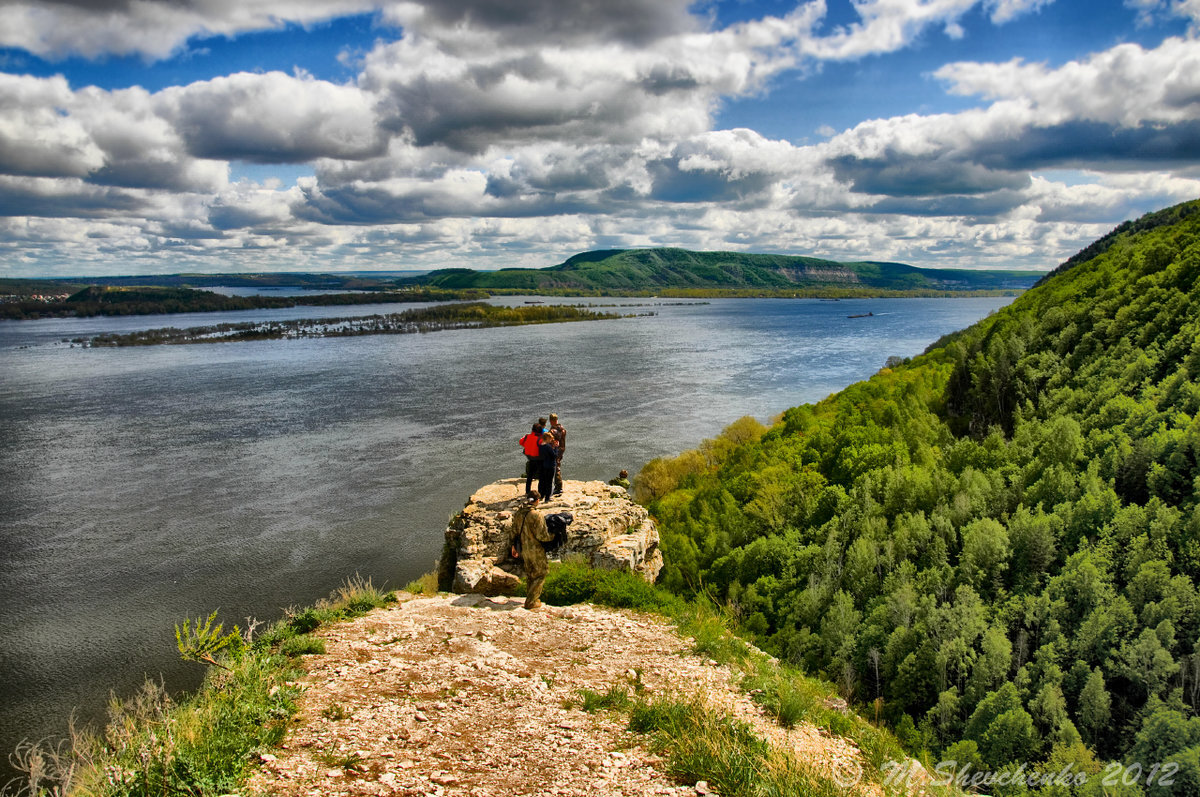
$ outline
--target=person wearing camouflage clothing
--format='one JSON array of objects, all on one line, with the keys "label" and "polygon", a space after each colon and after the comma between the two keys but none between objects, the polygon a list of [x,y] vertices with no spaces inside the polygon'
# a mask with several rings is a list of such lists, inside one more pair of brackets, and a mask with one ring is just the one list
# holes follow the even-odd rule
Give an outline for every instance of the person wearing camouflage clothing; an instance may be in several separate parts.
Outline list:
[{"label": "person wearing camouflage clothing", "polygon": [[[553,537],[547,527],[544,517],[537,507],[541,497],[537,490],[533,490],[528,493],[529,502],[514,512],[510,535],[513,557],[522,559],[527,585],[527,593],[524,605],[526,609],[537,609],[542,605],[540,597],[548,569],[548,559],[542,543],[550,541]],[[518,554],[517,541],[519,537],[520,547]]]}]

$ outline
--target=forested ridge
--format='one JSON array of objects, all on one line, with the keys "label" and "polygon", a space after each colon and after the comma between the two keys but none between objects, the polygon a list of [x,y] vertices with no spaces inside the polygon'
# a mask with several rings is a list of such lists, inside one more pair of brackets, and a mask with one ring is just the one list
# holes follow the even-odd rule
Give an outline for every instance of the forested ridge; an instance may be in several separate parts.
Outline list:
[{"label": "forested ridge", "polygon": [[[742,629],[766,649],[838,684],[844,696],[890,724],[912,752],[992,771],[1024,765],[1040,772],[1093,772],[1086,785],[1045,787],[1046,792],[1200,794],[1200,417],[1200,204],[1193,201],[1123,225],[1002,310],[917,357],[815,404],[789,409],[771,429],[745,418],[696,451],[646,464],[635,490],[660,522],[666,561],[662,582],[680,593],[706,592],[729,607]],[[1027,786],[990,786],[992,793],[1019,793]]]},{"label": "forested ridge", "polygon": [[561,264],[545,268],[508,268],[495,271],[476,271],[464,268],[441,269],[401,282],[452,289],[476,288],[499,292],[634,294],[708,291],[707,295],[833,296],[938,294],[979,291],[1011,292],[1029,287],[1037,280],[1037,272],[924,269],[899,263],[864,261],[846,263],[810,257],[732,252],[703,252],[670,248],[605,250],[577,254]]}]

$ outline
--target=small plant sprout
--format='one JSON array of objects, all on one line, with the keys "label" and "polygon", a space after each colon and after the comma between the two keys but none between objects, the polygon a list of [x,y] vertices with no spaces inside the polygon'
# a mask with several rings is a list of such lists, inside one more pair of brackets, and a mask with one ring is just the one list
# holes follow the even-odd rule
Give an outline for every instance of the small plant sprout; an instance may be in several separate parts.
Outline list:
[{"label": "small plant sprout", "polygon": [[191,618],[186,618],[181,625],[175,625],[175,636],[179,653],[184,660],[201,662],[229,670],[227,666],[216,660],[215,655],[228,648],[233,652],[241,649],[243,641],[239,629],[235,626],[231,632],[225,634],[223,624],[215,623],[218,611],[213,611],[206,620],[196,619],[193,627]]},{"label": "small plant sprout", "polygon": [[254,634],[259,627],[265,625],[266,621],[256,619],[248,615],[245,619],[247,624],[245,630],[241,633],[246,646],[250,646],[253,644]]}]

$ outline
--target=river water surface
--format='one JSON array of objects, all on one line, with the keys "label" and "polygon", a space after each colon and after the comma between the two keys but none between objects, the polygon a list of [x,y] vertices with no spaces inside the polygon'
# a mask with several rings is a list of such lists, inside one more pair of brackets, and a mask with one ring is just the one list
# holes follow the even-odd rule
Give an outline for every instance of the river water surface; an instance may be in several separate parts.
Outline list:
[{"label": "river water surface", "polygon": [[854,300],[719,300],[702,306],[666,300],[595,300],[652,316],[618,320],[406,335],[101,349],[72,347],[61,339],[106,332],[248,320],[357,315],[405,309],[395,305],[319,308],[171,316],[0,322],[0,754],[22,738],[61,734],[73,708],[83,720],[100,720],[109,693],[130,694],[146,677],[163,678],[170,689],[193,688],[201,668],[177,660],[172,625],[217,609],[226,624],[278,617],[286,606],[309,604],[355,573],[394,588],[433,568],[447,520],[479,485],[519,474],[524,462],[516,442],[536,417],[556,410],[569,430],[565,477],[597,480],[694,446],[744,414],[767,421],[786,408],[819,399],[878,370],[889,355],[912,356],[945,333],[968,326],[1010,298]]}]

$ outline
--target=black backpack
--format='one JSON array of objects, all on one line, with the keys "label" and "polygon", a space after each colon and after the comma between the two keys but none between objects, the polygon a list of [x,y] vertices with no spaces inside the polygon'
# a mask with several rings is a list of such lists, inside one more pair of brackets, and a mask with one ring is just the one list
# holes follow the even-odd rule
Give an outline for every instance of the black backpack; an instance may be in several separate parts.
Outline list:
[{"label": "black backpack", "polygon": [[567,527],[573,520],[573,514],[565,512],[546,514],[545,519],[548,531],[553,535],[552,539],[543,546],[547,552],[556,551],[567,541]]}]

